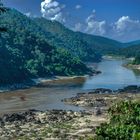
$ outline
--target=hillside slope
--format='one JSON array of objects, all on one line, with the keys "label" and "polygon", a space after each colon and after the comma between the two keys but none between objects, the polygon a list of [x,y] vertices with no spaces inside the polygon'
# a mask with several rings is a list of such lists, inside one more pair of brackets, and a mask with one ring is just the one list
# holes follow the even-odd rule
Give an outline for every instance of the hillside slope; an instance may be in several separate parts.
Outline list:
[{"label": "hillside slope", "polygon": [[140,40],[136,40],[136,41],[129,42],[127,43],[123,43],[123,46],[126,47],[136,46],[140,44]]},{"label": "hillside slope", "polygon": [[32,77],[40,77],[58,75],[82,75],[91,72],[86,66],[79,58],[80,57],[73,57],[69,52],[62,48],[57,48],[49,44],[48,39],[49,38],[55,38],[48,32],[44,31],[32,20],[19,12],[18,11],[9,9],[6,13],[0,15],[0,25],[7,28],[7,32],[4,33],[0,33],[0,53],[1,51],[0,60],[0,84],[11,83],[22,82],[22,81]]},{"label": "hillside slope", "polygon": [[99,56],[100,53],[102,55],[107,54],[111,54],[115,51],[120,51],[118,50],[122,47],[122,43],[114,40],[99,36],[90,35],[83,33],[79,32],[75,32],[71,30],[70,30],[60,23],[55,21],[50,21],[46,19],[42,18],[35,18],[34,21],[41,27],[46,31],[51,33],[57,40],[54,45],[59,46],[66,48],[68,48],[71,52],[76,53],[76,52],[80,53],[78,55],[82,56],[82,59],[85,60],[89,61],[90,60],[98,60]]},{"label": "hillside slope", "polygon": [[138,45],[133,45],[126,48],[121,49],[121,53],[119,54],[125,55],[127,57],[134,57],[140,55],[140,44],[136,44]]},{"label": "hillside slope", "polygon": [[122,43],[111,39],[99,36],[92,35],[86,34],[80,32],[76,32],[76,34],[86,42],[93,48],[95,48],[93,49],[103,55],[109,54],[113,54],[115,51],[119,51],[120,48],[122,48]]},{"label": "hillside slope", "polygon": [[50,21],[46,19],[42,18],[38,18],[34,19],[34,20],[44,31],[49,32],[56,38],[49,41],[53,46],[64,48],[66,49],[75,56],[81,57],[80,58],[81,60],[86,61],[90,61],[95,62],[100,61],[101,57],[100,54],[96,53],[98,52],[93,49],[95,48],[90,47],[90,45],[80,37],[71,30],[70,30],[63,25],[58,22],[54,21]]},{"label": "hillside slope", "polygon": [[6,28],[8,32],[0,33],[0,49],[1,53],[0,58],[0,83],[3,84],[8,83],[21,82],[29,78],[36,77],[40,77],[58,75],[79,75],[88,74],[92,71],[82,62],[97,62],[101,61],[101,55],[109,54],[120,53],[120,49],[122,51],[121,55],[125,55],[126,51],[125,49],[129,49],[132,54],[132,51],[128,48],[122,49],[122,43],[117,41],[102,37],[90,35],[78,32],[75,32],[70,30],[58,22],[54,21],[50,21],[43,18],[30,18],[24,15],[16,10],[12,9],[8,9],[8,11],[0,16],[0,26]]}]

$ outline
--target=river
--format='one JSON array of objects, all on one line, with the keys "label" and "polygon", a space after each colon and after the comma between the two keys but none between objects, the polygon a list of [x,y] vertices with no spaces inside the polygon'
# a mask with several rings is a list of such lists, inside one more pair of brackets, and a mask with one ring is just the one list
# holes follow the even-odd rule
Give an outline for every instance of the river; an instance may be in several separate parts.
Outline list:
[{"label": "river", "polygon": [[139,85],[140,83],[140,72],[132,70],[122,66],[125,62],[125,60],[104,60],[96,66],[98,70],[101,70],[102,72],[102,74],[94,76],[95,77],[89,77],[86,81],[83,88],[84,89],[103,88],[115,89],[122,88],[129,85]]},{"label": "river", "polygon": [[72,97],[76,95],[77,93],[82,92],[87,92],[93,89],[98,88],[107,88],[114,89],[123,88],[124,86],[131,85],[140,85],[140,73],[136,71],[133,71],[122,66],[124,62],[123,60],[103,60],[101,63],[97,64],[90,64],[92,65],[98,70],[102,71],[102,74],[97,75],[95,76],[89,77],[85,79],[81,82],[80,78],[78,83],[77,81],[78,79],[74,80],[70,82],[64,82],[63,84],[51,86],[37,87],[33,87],[29,89],[18,90],[16,91],[12,91],[5,93],[0,93],[0,114],[10,113],[15,112],[24,111],[30,109],[45,110],[54,109],[58,109],[71,110],[78,111],[84,109],[81,107],[77,107],[70,105],[66,105],[62,102],[61,101],[62,99]]}]

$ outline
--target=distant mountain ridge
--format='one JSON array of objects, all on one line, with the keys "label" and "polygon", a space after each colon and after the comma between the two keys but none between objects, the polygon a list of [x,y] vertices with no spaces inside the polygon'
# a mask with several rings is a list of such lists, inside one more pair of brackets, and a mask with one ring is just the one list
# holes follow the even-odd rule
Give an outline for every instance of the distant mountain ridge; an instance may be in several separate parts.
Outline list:
[{"label": "distant mountain ridge", "polygon": [[127,43],[123,43],[124,47],[128,47],[138,45],[140,44],[140,40],[135,40],[137,41],[132,41]]},{"label": "distant mountain ridge", "polygon": [[55,21],[50,21],[46,19],[42,18],[35,18],[37,19],[33,19],[44,31],[49,32],[56,38],[52,41],[48,40],[51,45],[62,48],[66,49],[75,56],[81,57],[80,58],[81,60],[86,61],[90,61],[94,62],[100,61],[101,57],[99,53],[98,52],[93,49],[95,48],[90,47],[90,45],[76,34],[76,33],[70,30],[64,26],[60,23]]},{"label": "distant mountain ridge", "polygon": [[[88,50],[88,55],[91,53],[95,52],[98,54],[104,55],[109,54],[113,54],[119,51],[123,48],[126,48],[133,45],[137,45],[140,44],[140,40],[130,42],[126,43],[123,43],[115,40],[100,36],[93,35],[87,34],[80,32],[75,32],[67,28],[63,25],[60,23],[56,21],[51,21],[44,18],[34,18],[33,20],[42,28],[47,32],[49,32],[57,39],[56,43],[59,43],[55,46],[59,46],[70,49],[73,51],[74,51],[76,47],[78,48],[78,41],[83,44],[80,46],[79,47],[81,48],[84,46],[86,49],[88,46],[89,52]],[[77,42],[73,42],[75,39]],[[73,43],[72,45],[71,43],[72,41]],[[54,43],[53,45],[55,45]],[[86,44],[86,48],[85,46]]]},{"label": "distant mountain ridge", "polygon": [[[68,45],[70,44],[68,39],[70,38],[70,40],[82,41],[83,44],[90,48],[90,53],[92,49],[95,52],[103,54],[106,53],[110,53],[116,50],[122,46],[122,43],[114,40],[99,36],[90,35],[83,33],[79,32],[75,32],[67,28],[63,25],[60,23],[56,21],[50,21],[46,19],[42,18],[35,18],[34,21],[41,27],[46,31],[50,32],[53,35],[59,40],[63,40],[64,45],[66,42]],[[68,47],[73,48],[71,47],[75,48],[77,44],[74,41],[74,44],[72,44],[69,46],[65,45],[65,47],[70,48]],[[81,45],[80,47],[82,47]],[[71,46],[72,45],[74,46]]]},{"label": "distant mountain ridge", "polygon": [[119,51],[122,51],[120,53],[121,55],[129,58],[129,57],[133,57],[140,56],[140,42],[139,44],[133,45],[131,45],[127,47],[123,48]]}]

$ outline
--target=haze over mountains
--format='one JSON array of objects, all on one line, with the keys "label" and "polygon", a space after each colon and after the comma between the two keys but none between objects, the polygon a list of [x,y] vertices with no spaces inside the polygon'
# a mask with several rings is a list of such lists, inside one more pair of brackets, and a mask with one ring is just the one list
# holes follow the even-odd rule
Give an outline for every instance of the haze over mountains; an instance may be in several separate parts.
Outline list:
[{"label": "haze over mountains", "polygon": [[119,54],[127,56],[124,46],[129,48],[125,48],[129,54],[128,56],[135,57],[136,53],[131,51],[132,47],[128,47],[133,45],[137,46],[137,53],[139,49],[140,50],[139,46],[140,42],[139,41],[127,43],[123,43],[110,39],[103,37],[85,34],[80,32],[75,32],[67,28],[60,23],[55,21],[51,21],[44,18],[32,18],[28,17],[14,9],[8,9],[7,12],[0,15],[0,26],[7,28],[7,32],[0,33],[0,51],[1,49],[0,64],[1,69],[0,76],[0,82],[4,84],[6,83],[21,82],[29,78],[42,77],[58,75],[79,75],[90,74],[91,70],[85,66],[84,62],[101,62],[101,55],[119,55]]}]

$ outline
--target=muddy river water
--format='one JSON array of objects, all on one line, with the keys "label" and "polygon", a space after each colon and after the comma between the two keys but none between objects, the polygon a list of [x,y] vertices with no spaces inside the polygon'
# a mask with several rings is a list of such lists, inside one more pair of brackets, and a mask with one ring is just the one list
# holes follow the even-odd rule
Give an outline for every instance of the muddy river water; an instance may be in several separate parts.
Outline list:
[{"label": "muddy river water", "polygon": [[82,110],[84,108],[76,107],[71,105],[67,105],[60,101],[62,100],[62,99],[71,97],[76,95],[77,93],[82,92],[86,92],[96,88],[105,88],[114,89],[123,88],[124,86],[131,85],[140,85],[140,73],[137,71],[133,71],[122,66],[124,62],[123,60],[103,60],[101,63],[97,64],[90,64],[95,66],[94,67],[103,72],[100,74],[95,76],[84,78],[85,79],[78,78],[71,80],[66,80],[53,84],[47,85],[40,87],[33,87],[29,89],[27,89],[12,91],[4,93],[0,93],[0,114],[15,112],[24,111],[30,109],[44,110],[55,109],[73,110],[76,111]]}]

